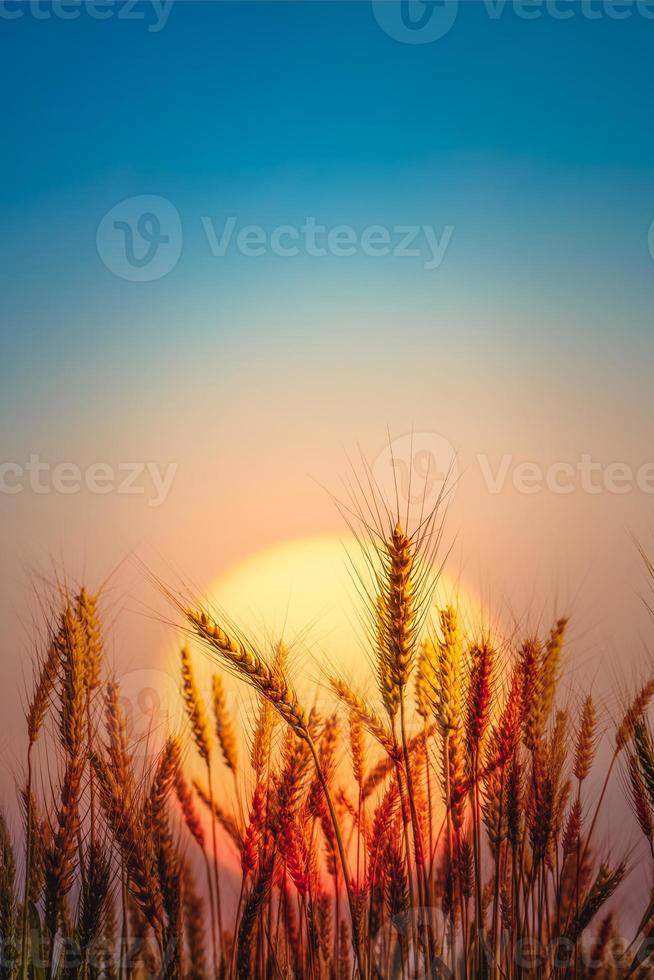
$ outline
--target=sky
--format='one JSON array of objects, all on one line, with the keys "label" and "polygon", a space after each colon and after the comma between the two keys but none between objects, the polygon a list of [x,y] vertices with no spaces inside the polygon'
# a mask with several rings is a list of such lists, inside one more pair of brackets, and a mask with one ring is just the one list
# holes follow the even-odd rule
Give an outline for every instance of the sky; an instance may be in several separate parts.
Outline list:
[{"label": "sky", "polygon": [[654,90],[651,85],[654,3],[452,3],[427,9],[419,2],[228,2],[19,4],[6,0],[0,11],[0,153],[2,341],[0,364],[0,659],[6,668],[0,706],[5,723],[0,781],[14,779],[41,581],[62,574],[95,588],[110,576],[111,652],[119,671],[161,665],[171,642],[136,557],[165,577],[167,570],[204,589],[254,554],[289,541],[344,532],[334,500],[360,451],[383,483],[389,476],[389,451],[418,478],[431,459],[440,473],[455,461],[446,534],[453,576],[490,612],[523,623],[548,623],[558,611],[572,615],[568,686],[591,682],[609,717],[618,711],[617,696],[646,670],[652,633],[644,603],[650,587],[635,543],[653,551],[654,455],[651,439],[654,271]]}]

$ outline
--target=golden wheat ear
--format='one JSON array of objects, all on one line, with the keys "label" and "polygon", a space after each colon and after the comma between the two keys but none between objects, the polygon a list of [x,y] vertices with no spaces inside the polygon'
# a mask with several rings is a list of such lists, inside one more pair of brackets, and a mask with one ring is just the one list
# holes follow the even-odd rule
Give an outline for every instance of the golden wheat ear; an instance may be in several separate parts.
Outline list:
[{"label": "golden wheat ear", "polygon": [[576,778],[581,782],[587,778],[592,765],[596,744],[596,738],[597,720],[595,706],[590,694],[584,701],[576,744],[573,771]]},{"label": "golden wheat ear", "polygon": [[28,706],[27,715],[27,726],[28,736],[30,747],[38,739],[58,675],[60,661],[61,641],[57,638],[52,638],[48,645],[45,657],[42,659],[35,683],[33,694]]},{"label": "golden wheat ear", "polygon": [[307,717],[294,691],[279,663],[270,664],[248,644],[242,640],[227,634],[207,612],[186,608],[183,612],[199,638],[212,651],[218,655],[224,666],[258,691],[293,729],[298,737],[306,739],[308,735]]},{"label": "golden wheat ear", "polygon": [[192,663],[190,650],[188,645],[184,645],[181,650],[182,693],[192,735],[199,754],[205,763],[210,763],[212,744],[210,730],[205,707],[198,688]]},{"label": "golden wheat ear", "polygon": [[81,627],[83,646],[84,676],[86,688],[90,691],[97,689],[100,685],[103,652],[100,621],[97,596],[88,593],[86,589],[82,588],[77,598],[75,612]]},{"label": "golden wheat ear", "polygon": [[392,734],[386,726],[362,696],[358,694],[341,678],[332,675],[327,679],[334,693],[339,699],[379,743],[392,758],[397,756],[397,746]]},{"label": "golden wheat ear", "polygon": [[233,774],[237,773],[238,764],[237,741],[233,725],[227,709],[224,686],[221,675],[217,673],[212,676],[212,701],[216,735],[226,764]]}]

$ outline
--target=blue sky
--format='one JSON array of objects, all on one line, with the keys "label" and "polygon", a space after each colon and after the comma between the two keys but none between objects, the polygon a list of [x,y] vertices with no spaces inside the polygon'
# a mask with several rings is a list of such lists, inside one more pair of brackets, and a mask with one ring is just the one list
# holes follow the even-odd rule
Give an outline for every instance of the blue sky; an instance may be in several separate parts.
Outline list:
[{"label": "blue sky", "polygon": [[[33,420],[46,418],[64,437],[92,394],[95,413],[110,416],[126,393],[157,386],[176,372],[191,383],[194,357],[242,361],[255,369],[293,358],[311,373],[336,342],[356,364],[368,344],[370,379],[388,362],[396,328],[428,357],[472,360],[473,367],[514,358],[539,381],[559,358],[572,377],[597,375],[596,385],[647,386],[654,268],[646,237],[654,215],[654,149],[651,72],[654,26],[634,4],[619,21],[610,3],[558,3],[572,18],[555,19],[543,5],[540,18],[526,20],[512,4],[459,3],[451,29],[435,43],[405,44],[383,31],[371,2],[277,3],[175,2],[161,31],[150,30],[158,17],[149,3],[135,9],[144,19],[128,20],[120,0],[105,21],[92,18],[82,3],[75,19],[60,19],[45,4],[18,6],[4,6],[21,17],[0,20],[3,149],[0,172],[4,220],[0,238],[0,281],[7,318],[1,401],[6,437],[25,438]],[[212,257],[201,225],[204,216],[221,228],[229,215],[269,229],[313,215],[326,226],[419,223],[455,229],[442,267],[428,274],[419,262],[357,255],[353,258]],[[102,217],[118,202],[141,194],[157,194],[174,203],[183,224],[184,250],[172,273],[153,283],[123,282],[99,261],[95,238]]]},{"label": "blue sky", "polygon": [[636,14],[621,22],[605,16],[593,22],[582,16],[579,2],[567,5],[578,13],[571,20],[521,19],[509,3],[496,21],[483,3],[461,2],[450,33],[432,45],[399,44],[379,28],[370,3],[270,3],[182,2],[175,3],[162,31],[148,33],[148,6],[142,8],[146,21],[94,20],[81,11],[78,20],[37,20],[28,15],[2,23],[2,57],[4,130],[9,137],[2,159],[2,198],[14,204],[110,175],[130,173],[150,181],[176,174],[199,180],[237,177],[249,182],[268,175],[272,167],[327,179],[350,179],[353,169],[389,168],[429,161],[436,154],[489,154],[562,166],[625,167],[644,175],[653,163],[651,60],[654,43],[654,23]]},{"label": "blue sky", "polygon": [[642,246],[654,210],[651,60],[654,43],[654,24],[632,10],[629,20],[583,18],[578,2],[572,20],[522,20],[509,3],[495,20],[484,3],[462,2],[451,30],[434,44],[400,44],[381,30],[370,3],[176,3],[159,33],[147,31],[154,14],[143,4],[144,21],[95,20],[82,12],[77,20],[35,20],[27,4],[20,19],[0,22],[4,146],[0,162],[0,186],[7,229],[1,240],[8,296],[26,289],[24,253],[69,289],[86,257],[93,264],[92,233],[111,200],[143,191],[171,196],[189,220],[209,212],[219,218],[232,207],[263,222],[284,214],[321,213],[326,220],[431,220],[456,223],[463,210],[475,211],[475,233],[464,259],[470,272],[489,267],[489,255],[481,255],[484,222],[500,277],[504,260],[512,263],[528,238],[536,261],[560,276],[569,260],[564,243],[574,243],[577,262],[602,266],[601,285],[608,263],[622,264],[628,291],[646,289],[645,279],[633,282],[634,272],[650,273],[649,256]]}]

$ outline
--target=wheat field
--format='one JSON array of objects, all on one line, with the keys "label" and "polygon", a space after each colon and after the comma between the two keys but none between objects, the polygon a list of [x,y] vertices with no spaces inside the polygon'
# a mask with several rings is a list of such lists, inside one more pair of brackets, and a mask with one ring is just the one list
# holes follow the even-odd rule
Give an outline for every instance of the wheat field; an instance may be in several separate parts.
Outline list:
[{"label": "wheat field", "polygon": [[[496,643],[487,635],[467,635],[454,606],[434,607],[430,575],[440,531],[432,515],[407,532],[394,514],[367,522],[365,550],[368,575],[360,581],[370,612],[366,633],[376,694],[365,696],[328,667],[322,679],[331,699],[327,712],[302,703],[294,687],[291,664],[282,638],[267,652],[248,639],[247,632],[190,596],[163,589],[189,638],[179,652],[179,689],[186,722],[184,732],[171,731],[152,765],[139,764],[130,739],[119,685],[107,670],[101,598],[83,588],[62,590],[47,620],[26,714],[26,756],[18,769],[23,831],[12,836],[0,814],[0,975],[5,978],[336,978],[612,978],[654,976],[654,898],[629,936],[618,914],[620,892],[635,872],[627,854],[607,853],[602,818],[607,789],[617,783],[631,801],[634,831],[643,832],[654,860],[654,743],[646,715],[654,694],[654,676],[625,699],[618,723],[610,728],[590,693],[562,704],[557,689],[566,652],[566,619],[558,619],[549,630]],[[226,673],[249,685],[257,708],[248,733],[239,730],[225,698]],[[226,902],[226,847],[239,853],[238,902]],[[600,738],[609,739],[609,760],[592,795],[589,778]],[[196,673],[198,657],[210,657],[213,673],[211,698],[203,697]],[[242,807],[229,807],[231,780],[247,788]]]}]

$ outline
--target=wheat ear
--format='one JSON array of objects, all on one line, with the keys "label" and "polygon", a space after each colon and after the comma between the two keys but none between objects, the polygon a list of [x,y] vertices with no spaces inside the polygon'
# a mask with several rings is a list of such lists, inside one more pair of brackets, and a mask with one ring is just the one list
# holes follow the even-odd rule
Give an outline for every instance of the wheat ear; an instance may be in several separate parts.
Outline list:
[{"label": "wheat ear", "polygon": [[269,665],[253,650],[242,642],[231,637],[205,612],[186,609],[186,616],[200,638],[214,651],[218,654],[226,667],[237,674],[268,700],[282,717],[293,729],[298,737],[306,738],[308,733],[306,716],[285,676],[282,668],[275,664]]},{"label": "wheat ear", "polygon": [[358,694],[343,680],[335,676],[329,676],[329,683],[336,696],[341,700],[392,758],[397,758],[398,754],[397,746],[392,734],[379,717],[362,697]]},{"label": "wheat ear", "polygon": [[233,726],[227,710],[224,686],[221,676],[216,673],[212,679],[212,700],[216,735],[226,764],[233,774],[237,774],[237,744]]}]

